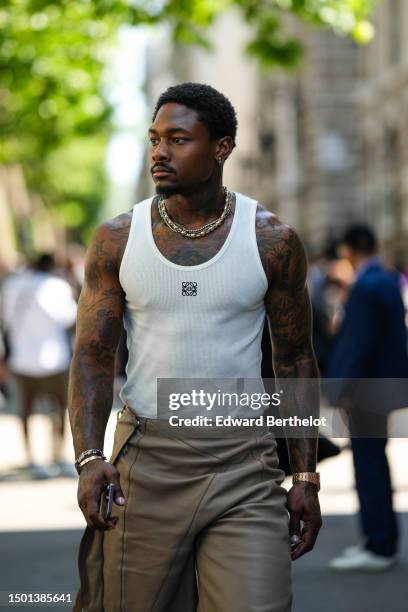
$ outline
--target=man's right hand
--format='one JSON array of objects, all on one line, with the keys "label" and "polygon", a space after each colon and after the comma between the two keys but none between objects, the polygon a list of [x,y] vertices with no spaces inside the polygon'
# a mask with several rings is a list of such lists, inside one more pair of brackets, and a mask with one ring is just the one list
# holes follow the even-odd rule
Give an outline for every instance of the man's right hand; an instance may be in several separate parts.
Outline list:
[{"label": "man's right hand", "polygon": [[100,502],[102,493],[106,486],[111,483],[115,485],[115,498],[114,500],[117,505],[125,505],[125,499],[120,484],[120,479],[118,470],[111,464],[102,460],[98,459],[86,463],[81,470],[78,487],[78,500],[79,506],[85,517],[88,527],[99,529],[108,530],[113,529],[116,525],[118,518],[112,516],[109,520],[105,521],[100,513]]}]

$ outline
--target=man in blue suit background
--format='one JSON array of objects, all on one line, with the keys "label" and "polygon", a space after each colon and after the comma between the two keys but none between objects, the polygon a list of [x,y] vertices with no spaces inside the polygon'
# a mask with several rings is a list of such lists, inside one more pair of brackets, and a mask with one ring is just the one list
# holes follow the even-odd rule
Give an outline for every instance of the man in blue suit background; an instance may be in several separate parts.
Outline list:
[{"label": "man in blue suit background", "polygon": [[387,416],[390,410],[403,406],[404,398],[389,392],[390,385],[378,379],[408,378],[407,340],[404,307],[399,286],[399,278],[397,272],[384,266],[377,255],[377,242],[373,233],[367,226],[358,225],[350,227],[343,239],[344,254],[350,261],[357,273],[345,307],[344,315],[329,358],[326,376],[330,378],[353,379],[376,379],[368,382],[359,381],[345,393],[345,404],[349,410],[351,439],[356,485],[359,498],[361,524],[364,540],[363,545],[348,548],[338,557],[331,561],[330,568],[339,571],[363,570],[368,571],[380,571],[388,569],[395,563],[398,543],[398,525],[392,502],[392,491],[389,467],[385,451],[387,440]]}]

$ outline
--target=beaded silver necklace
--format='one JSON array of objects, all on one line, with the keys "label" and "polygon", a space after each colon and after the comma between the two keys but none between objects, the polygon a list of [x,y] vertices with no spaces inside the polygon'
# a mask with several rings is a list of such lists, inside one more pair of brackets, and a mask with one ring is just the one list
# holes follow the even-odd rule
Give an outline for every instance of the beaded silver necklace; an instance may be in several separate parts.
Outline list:
[{"label": "beaded silver necklace", "polygon": [[224,186],[225,202],[225,206],[219,218],[211,222],[206,224],[200,228],[194,229],[189,229],[176,222],[168,215],[165,203],[165,199],[162,195],[158,203],[158,210],[161,217],[164,222],[171,230],[189,238],[198,238],[207,235],[219,227],[231,212],[232,208],[232,193]]}]

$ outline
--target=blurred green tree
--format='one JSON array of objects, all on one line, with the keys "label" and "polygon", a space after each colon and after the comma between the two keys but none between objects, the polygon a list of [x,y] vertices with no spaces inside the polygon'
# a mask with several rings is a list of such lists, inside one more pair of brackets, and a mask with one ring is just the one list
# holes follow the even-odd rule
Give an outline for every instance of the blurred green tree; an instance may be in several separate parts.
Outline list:
[{"label": "blurred green tree", "polygon": [[0,0],[0,164],[17,163],[22,166],[30,189],[39,194],[44,202],[55,210],[62,221],[71,228],[86,232],[95,221],[105,188],[103,155],[112,127],[112,111],[101,86],[103,71],[118,28],[122,25],[155,24],[166,21],[171,24],[175,41],[210,46],[205,32],[218,15],[232,7],[238,8],[252,28],[253,38],[246,49],[266,67],[281,66],[287,69],[296,65],[301,55],[301,43],[286,34],[281,17],[289,12],[307,22],[328,27],[341,34],[353,36],[357,42],[366,42],[373,36],[373,28],[368,20],[375,0],[83,0]]}]

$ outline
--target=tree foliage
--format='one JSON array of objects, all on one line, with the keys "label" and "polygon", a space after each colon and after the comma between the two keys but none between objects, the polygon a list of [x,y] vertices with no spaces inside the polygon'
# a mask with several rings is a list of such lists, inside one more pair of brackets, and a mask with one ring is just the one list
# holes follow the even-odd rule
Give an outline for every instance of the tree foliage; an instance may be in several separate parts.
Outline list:
[{"label": "tree foliage", "polygon": [[103,194],[104,182],[101,170],[102,154],[111,130],[111,109],[101,87],[102,76],[108,53],[120,25],[156,24],[164,21],[171,24],[175,39],[181,42],[209,46],[206,30],[220,14],[233,7],[238,8],[252,28],[253,38],[248,45],[248,51],[265,65],[289,67],[295,65],[301,54],[301,45],[285,33],[281,16],[290,13],[309,23],[328,27],[339,33],[351,35],[359,42],[370,39],[373,30],[368,20],[375,0],[86,0],[0,0],[0,163],[21,163],[30,186],[48,203],[61,211],[70,211],[68,217],[82,226],[92,223]]},{"label": "tree foliage", "polygon": [[369,17],[377,0],[218,0],[192,0],[184,2],[179,0],[171,0],[162,8],[167,19],[174,19],[175,23],[174,33],[176,39],[185,42],[193,42],[205,46],[209,45],[207,39],[203,34],[203,27],[209,26],[219,14],[232,7],[239,8],[245,19],[253,28],[253,36],[247,47],[248,52],[259,60],[265,68],[278,66],[290,69],[297,64],[302,54],[302,46],[298,40],[288,35],[282,23],[282,17],[286,14],[292,14],[304,22],[329,28],[341,35],[351,35],[357,43],[368,43],[374,33]]}]

